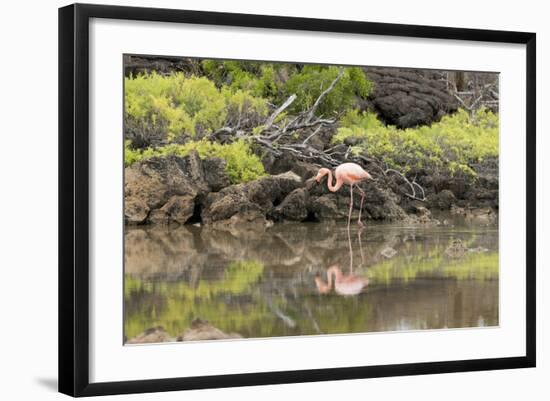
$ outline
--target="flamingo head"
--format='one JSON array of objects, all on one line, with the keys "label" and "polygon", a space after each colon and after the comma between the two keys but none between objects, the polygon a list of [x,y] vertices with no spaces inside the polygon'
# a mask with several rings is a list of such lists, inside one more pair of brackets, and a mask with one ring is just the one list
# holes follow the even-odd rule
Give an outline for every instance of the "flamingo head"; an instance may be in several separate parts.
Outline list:
[{"label": "flamingo head", "polygon": [[321,179],[326,175],[330,173],[330,170],[326,168],[321,168],[318,172],[318,173],[315,178],[316,182],[319,183],[320,183]]}]

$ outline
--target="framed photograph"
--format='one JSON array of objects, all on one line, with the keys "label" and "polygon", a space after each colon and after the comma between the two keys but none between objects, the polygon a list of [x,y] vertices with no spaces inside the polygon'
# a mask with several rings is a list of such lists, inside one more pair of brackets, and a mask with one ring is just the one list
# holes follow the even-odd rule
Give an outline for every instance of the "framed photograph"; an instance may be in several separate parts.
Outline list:
[{"label": "framed photograph", "polygon": [[208,12],[78,4],[59,9],[59,391],[74,396],[84,396],[534,367],[535,363],[535,34],[531,33]]}]

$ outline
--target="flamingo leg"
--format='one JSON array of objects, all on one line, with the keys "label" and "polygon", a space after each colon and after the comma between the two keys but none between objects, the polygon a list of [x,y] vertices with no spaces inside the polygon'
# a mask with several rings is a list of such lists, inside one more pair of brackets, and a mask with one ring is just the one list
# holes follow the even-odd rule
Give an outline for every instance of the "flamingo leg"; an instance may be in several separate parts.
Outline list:
[{"label": "flamingo leg", "polygon": [[353,206],[353,184],[351,184],[350,187],[350,202],[348,218],[348,223],[347,227],[349,231],[350,226],[352,210]]},{"label": "flamingo leg", "polygon": [[361,220],[361,216],[363,205],[364,199],[366,194],[365,193],[358,185],[357,187],[361,194],[360,209],[359,211],[358,224],[360,227],[364,227],[364,223]]}]

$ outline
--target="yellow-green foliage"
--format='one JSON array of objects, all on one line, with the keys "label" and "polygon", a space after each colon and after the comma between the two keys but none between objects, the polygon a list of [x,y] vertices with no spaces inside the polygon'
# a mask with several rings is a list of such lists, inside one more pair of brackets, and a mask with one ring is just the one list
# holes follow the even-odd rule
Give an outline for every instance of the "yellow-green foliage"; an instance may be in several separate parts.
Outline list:
[{"label": "yellow-green foliage", "polygon": [[443,117],[440,122],[435,123],[430,126],[423,126],[415,128],[399,129],[393,126],[386,126],[375,117],[374,113],[359,113],[355,110],[346,115],[342,120],[342,124],[333,140],[338,143],[343,141],[347,138],[356,138],[360,142],[352,149],[356,153],[363,153],[368,156],[375,157],[385,162],[388,166],[405,171],[412,169],[425,168],[445,170],[449,171],[453,174],[462,173],[468,176],[475,176],[475,172],[468,165],[479,162],[488,157],[497,157],[499,153],[499,128],[498,116],[489,111],[479,110],[472,115],[461,109],[455,114]]},{"label": "yellow-green foliage", "polygon": [[221,144],[203,139],[199,141],[191,141],[184,144],[171,144],[157,148],[149,148],[142,150],[129,148],[129,141],[126,141],[125,156],[125,165],[128,166],[138,161],[157,156],[175,155],[180,156],[186,156],[192,150],[196,150],[201,158],[214,157],[218,157],[226,160],[226,171],[232,183],[236,183],[247,182],[256,179],[265,175],[263,165],[258,157],[252,153],[249,145],[243,140],[239,140],[229,144]]},{"label": "yellow-green foliage", "polygon": [[233,91],[226,88],[217,88],[212,81],[204,77],[186,77],[182,72],[164,76],[154,73],[125,78],[125,111],[128,118],[157,126],[161,129],[166,126],[168,139],[173,139],[184,133],[194,136],[198,133],[209,133],[223,127],[227,118],[233,118],[232,113],[264,117],[268,111],[266,100],[254,97],[249,92],[241,90]]}]

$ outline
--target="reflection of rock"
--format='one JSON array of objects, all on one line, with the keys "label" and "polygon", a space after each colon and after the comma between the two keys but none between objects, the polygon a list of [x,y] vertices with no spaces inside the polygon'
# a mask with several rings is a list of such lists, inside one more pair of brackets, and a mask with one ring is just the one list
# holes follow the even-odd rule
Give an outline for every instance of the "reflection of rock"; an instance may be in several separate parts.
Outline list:
[{"label": "reflection of rock", "polygon": [[[125,218],[127,223],[142,223],[146,221],[156,223],[168,223],[172,222],[185,223],[193,214],[193,210],[196,198],[200,196],[205,196],[209,191],[217,189],[229,182],[225,173],[225,163],[220,159],[213,159],[203,162],[199,157],[197,152],[193,151],[188,156],[182,157],[175,156],[155,157],[138,162],[125,169]],[[149,213],[149,219],[143,217]]]},{"label": "reflection of rock", "polygon": [[227,334],[212,325],[206,321],[200,319],[196,319],[191,323],[191,327],[185,330],[182,334],[177,337],[177,341],[201,341],[210,340],[229,339],[242,338],[242,336],[236,333],[231,333]]},{"label": "reflection of rock", "polygon": [[460,258],[464,255],[467,250],[466,246],[463,243],[460,239],[454,239],[451,244],[445,251],[445,252],[449,257],[454,258]]},{"label": "reflection of rock", "polygon": [[391,258],[395,256],[397,253],[397,252],[394,248],[390,247],[386,247],[379,253],[382,255],[387,258]]},{"label": "reflection of rock", "polygon": [[300,177],[290,171],[286,173],[267,177],[241,184],[229,186],[216,193],[210,193],[206,199],[204,205],[201,215],[203,222],[207,223],[211,223],[223,220],[229,220],[228,223],[240,223],[248,221],[256,221],[263,218],[265,221],[265,215],[273,209],[274,205],[281,202],[288,194],[301,185],[301,181]]},{"label": "reflection of rock", "polygon": [[410,224],[416,224],[433,226],[442,224],[438,220],[433,218],[430,211],[424,206],[414,205],[413,208],[417,215],[409,215],[407,221]]},{"label": "reflection of rock", "polygon": [[461,216],[463,216],[466,221],[478,224],[489,225],[498,223],[498,216],[496,212],[491,207],[487,207],[470,209],[462,208],[453,206],[451,209],[451,214]]},{"label": "reflection of rock", "polygon": [[472,210],[469,214],[465,215],[467,220],[473,220],[477,223],[486,224],[491,224],[496,223],[498,219],[497,215],[492,208],[487,207],[485,208],[481,208]]},{"label": "reflection of rock", "polygon": [[489,249],[484,247],[478,246],[480,247],[472,248],[468,249],[469,252],[474,253],[484,253],[489,251]]},{"label": "reflection of rock", "polygon": [[153,226],[146,229],[137,228],[127,229],[125,236],[125,273],[131,274],[137,277],[151,277],[158,273],[165,275],[177,276],[194,266],[201,266],[206,264],[208,259],[212,263],[213,256],[203,253],[188,226],[167,230],[162,227]]},{"label": "reflection of rock", "polygon": [[165,330],[161,325],[156,327],[152,328],[146,330],[142,333],[131,339],[126,342],[128,344],[160,343],[163,342],[175,341]]}]

